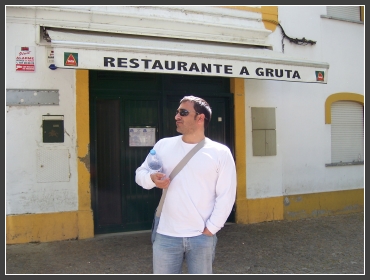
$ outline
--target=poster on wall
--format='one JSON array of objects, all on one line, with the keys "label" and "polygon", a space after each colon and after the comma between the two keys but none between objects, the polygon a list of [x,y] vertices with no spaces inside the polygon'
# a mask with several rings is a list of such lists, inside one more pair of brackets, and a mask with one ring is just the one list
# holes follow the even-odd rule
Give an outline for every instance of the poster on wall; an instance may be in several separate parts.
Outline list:
[{"label": "poster on wall", "polygon": [[154,146],[156,140],[155,135],[156,128],[154,127],[130,127],[129,130],[129,146],[132,147]]},{"label": "poster on wall", "polygon": [[31,46],[22,46],[24,47],[17,46],[16,49],[16,72],[34,72],[35,70],[35,47]]}]

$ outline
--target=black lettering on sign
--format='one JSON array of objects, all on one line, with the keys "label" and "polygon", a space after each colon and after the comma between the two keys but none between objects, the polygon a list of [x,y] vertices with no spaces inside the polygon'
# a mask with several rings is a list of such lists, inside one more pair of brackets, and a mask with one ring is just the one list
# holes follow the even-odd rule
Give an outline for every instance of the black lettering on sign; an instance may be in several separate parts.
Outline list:
[{"label": "black lettering on sign", "polygon": [[264,73],[263,68],[257,68],[256,71],[256,75],[260,76],[264,76]]},{"label": "black lettering on sign", "polygon": [[283,69],[275,69],[275,76],[280,78],[283,77],[284,71],[283,73]]},{"label": "black lettering on sign", "polygon": [[246,74],[244,75],[250,75],[248,71],[247,67],[243,66],[240,72],[240,75]]},{"label": "black lettering on sign", "polygon": [[118,58],[117,61],[117,67],[120,67],[127,68],[127,58]]},{"label": "black lettering on sign", "polygon": [[202,68],[202,72],[206,72],[211,73],[212,72],[211,68],[211,64],[207,64],[207,65],[204,63],[202,63],[202,67],[200,68]]},{"label": "black lettering on sign", "polygon": [[131,64],[130,67],[131,68],[138,68],[139,67],[139,63],[137,63],[138,59],[134,58],[129,60]]},{"label": "black lettering on sign", "polygon": [[107,66],[114,67],[115,67],[114,60],[115,62],[115,59],[111,57],[104,57],[104,67],[109,67]]},{"label": "black lettering on sign", "polygon": [[[188,65],[188,63],[183,61],[178,61],[174,60],[168,61],[156,60],[152,63],[153,59],[123,58],[104,57],[104,67],[137,68],[144,67],[144,69],[163,70],[192,71],[194,72],[211,73],[215,71],[217,73],[221,73],[223,67],[223,74],[233,74],[233,65],[212,64],[208,63],[201,63],[193,62]],[[256,75],[262,77],[280,78],[297,79],[301,79],[299,72],[295,70],[278,69],[272,68],[267,68],[259,67],[255,69]],[[239,75],[244,76],[248,76],[250,75],[247,67],[242,65]]]},{"label": "black lettering on sign", "polygon": [[171,67],[169,67],[169,61],[165,61],[165,68],[168,70],[174,70],[175,68],[175,61],[171,61]]},{"label": "black lettering on sign", "polygon": [[147,59],[141,59],[141,61],[144,61],[144,65],[145,69],[148,69],[149,67],[149,62],[153,60]]},{"label": "black lettering on sign", "polygon": [[190,67],[189,70],[190,71],[196,70],[194,71],[199,72],[200,72],[200,71],[196,63],[193,62]]},{"label": "black lettering on sign", "polygon": [[187,64],[188,63],[179,61],[178,64],[178,69],[179,71],[184,70],[182,71],[187,71],[187,67],[186,69]]},{"label": "black lettering on sign", "polygon": [[232,74],[232,65],[225,65],[224,68],[224,73],[227,74]]},{"label": "black lettering on sign", "polygon": [[273,69],[267,68],[266,69],[266,77],[270,76],[273,77],[274,77],[273,73]]},{"label": "black lettering on sign", "polygon": [[220,73],[220,69],[222,66],[223,65],[217,64],[213,64],[216,68],[216,73]]},{"label": "black lettering on sign", "polygon": [[160,61],[159,60],[155,60],[154,64],[153,65],[152,69],[158,68],[163,70],[163,67]]},{"label": "black lettering on sign", "polygon": [[[255,70],[257,76],[275,77],[280,78],[284,78],[284,74],[285,74],[286,78],[301,79],[301,78],[298,71],[294,71],[292,78],[291,75],[293,71],[293,70],[274,69],[268,68],[264,69],[260,67]],[[243,72],[239,73],[242,74],[242,73]]]},{"label": "black lettering on sign", "polygon": [[298,71],[295,71],[293,74],[293,78],[296,78],[301,79],[299,74]]}]

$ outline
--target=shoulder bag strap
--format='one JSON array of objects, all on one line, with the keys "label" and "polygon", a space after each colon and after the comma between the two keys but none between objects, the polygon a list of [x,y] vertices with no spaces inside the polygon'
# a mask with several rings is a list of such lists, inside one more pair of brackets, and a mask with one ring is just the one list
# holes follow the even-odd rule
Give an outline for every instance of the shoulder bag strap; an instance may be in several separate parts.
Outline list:
[{"label": "shoulder bag strap", "polygon": [[[185,157],[181,160],[173,170],[169,176],[170,180],[172,181],[172,180],[181,170],[196,152],[200,150],[205,144],[206,140],[205,142],[205,138],[201,141],[187,153]],[[156,212],[156,216],[159,217],[161,213],[164,201],[166,195],[167,189],[163,189],[161,198],[158,206]]]}]

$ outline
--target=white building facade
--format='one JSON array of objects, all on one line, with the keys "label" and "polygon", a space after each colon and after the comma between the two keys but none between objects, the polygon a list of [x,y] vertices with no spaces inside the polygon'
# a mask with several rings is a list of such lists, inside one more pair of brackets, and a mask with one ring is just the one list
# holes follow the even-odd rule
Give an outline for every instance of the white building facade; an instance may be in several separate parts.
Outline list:
[{"label": "white building facade", "polygon": [[[172,115],[166,111],[179,100],[175,89],[182,89],[182,81],[197,81],[213,102],[221,100],[214,110],[215,131],[220,124],[223,130],[218,134],[233,151],[237,169],[237,194],[232,221],[238,223],[255,223],[274,220],[289,220],[364,211],[364,7],[290,6],[233,6],[227,7],[203,6],[6,6],[6,244],[91,238],[98,233],[150,229],[148,216],[155,208],[157,194],[138,193],[139,186],[133,185],[131,175],[156,139],[170,135]],[[144,100],[157,103],[154,116],[158,116],[158,122],[140,119],[139,112],[145,111]],[[152,138],[142,137],[145,128],[153,128]],[[147,195],[152,197],[153,205],[147,205]],[[134,135],[139,137],[140,142],[130,142]],[[148,83],[130,81],[147,79]],[[112,136],[117,130],[121,131],[116,138]],[[193,93],[190,88],[181,95]],[[118,153],[117,161],[109,161]]]}]

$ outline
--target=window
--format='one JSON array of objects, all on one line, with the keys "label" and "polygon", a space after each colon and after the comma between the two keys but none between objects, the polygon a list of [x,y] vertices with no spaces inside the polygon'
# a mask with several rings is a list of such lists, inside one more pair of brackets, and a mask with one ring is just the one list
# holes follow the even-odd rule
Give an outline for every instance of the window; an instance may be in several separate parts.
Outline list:
[{"label": "window", "polygon": [[332,151],[331,158],[332,163],[347,162],[364,162],[364,146],[363,111],[363,106],[357,102],[349,101],[337,101],[332,104],[332,108],[331,143],[332,144],[331,151]]},{"label": "window", "polygon": [[322,17],[324,17],[333,19],[349,21],[354,22],[363,22],[363,6],[327,6],[327,15],[323,15]]},{"label": "window", "polygon": [[330,113],[330,118],[327,118],[326,123],[331,123],[331,163],[325,166],[329,166],[364,164],[364,118],[363,95],[341,93],[339,94],[335,94],[329,97],[326,102],[326,115]]}]

